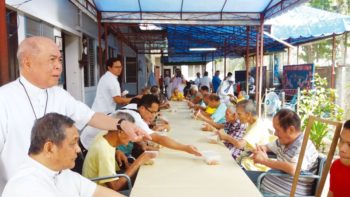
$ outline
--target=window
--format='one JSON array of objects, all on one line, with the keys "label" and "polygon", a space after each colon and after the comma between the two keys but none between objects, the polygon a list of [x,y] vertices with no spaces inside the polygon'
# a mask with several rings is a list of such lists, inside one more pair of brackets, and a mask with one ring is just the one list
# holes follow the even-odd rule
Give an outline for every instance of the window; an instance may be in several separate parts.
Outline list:
[{"label": "window", "polygon": [[135,57],[126,57],[126,66],[125,70],[126,74],[126,83],[136,83],[137,81],[137,58]]},{"label": "window", "polygon": [[82,61],[84,69],[84,86],[87,87],[95,86],[96,84],[96,79],[95,56],[94,45],[94,41],[93,39],[88,37],[88,36],[83,35],[83,48]]},{"label": "window", "polygon": [[25,22],[26,20],[26,37],[37,36],[44,36],[52,39],[53,41],[54,39],[54,27],[45,22],[36,20],[26,17]]}]

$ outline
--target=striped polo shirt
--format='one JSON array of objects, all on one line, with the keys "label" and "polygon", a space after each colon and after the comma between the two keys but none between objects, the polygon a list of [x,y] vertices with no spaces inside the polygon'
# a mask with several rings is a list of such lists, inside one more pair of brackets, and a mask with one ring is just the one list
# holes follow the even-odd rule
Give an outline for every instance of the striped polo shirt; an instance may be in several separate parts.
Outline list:
[{"label": "striped polo shirt", "polygon": [[[301,147],[304,136],[302,132],[296,139],[293,143],[286,147],[285,145],[280,144],[279,139],[267,145],[272,152],[276,154],[278,161],[283,161],[291,163],[297,165],[298,160]],[[262,191],[265,193],[272,193],[281,195],[282,194],[289,195],[293,181],[293,176],[289,177],[279,177],[272,175],[266,175],[262,182]],[[302,166],[302,173],[306,173],[310,172],[312,173],[316,171],[317,163],[318,153],[315,147],[309,139],[308,142],[303,161]],[[306,178],[299,178],[298,187],[297,185],[296,195],[310,195],[312,192],[312,186],[314,179]]]}]

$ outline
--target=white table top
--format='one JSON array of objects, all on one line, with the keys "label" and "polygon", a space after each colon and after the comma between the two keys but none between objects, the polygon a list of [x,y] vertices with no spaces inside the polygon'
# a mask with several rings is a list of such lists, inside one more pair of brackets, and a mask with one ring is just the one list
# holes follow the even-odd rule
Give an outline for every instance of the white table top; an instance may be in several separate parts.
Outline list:
[{"label": "white table top", "polygon": [[177,112],[162,112],[169,121],[171,126],[171,130],[167,135],[184,144],[192,144],[202,151],[207,150],[213,150],[221,155],[221,160],[219,165],[207,165],[202,157],[197,157],[186,153],[165,148],[161,148],[160,152],[153,165],[147,166],[141,166],[135,183],[131,193],[131,197],[211,197],[218,196],[222,197],[235,196],[249,197],[262,196],[254,185],[249,179],[238,165],[232,158],[228,149],[222,144],[211,144],[207,142],[206,136],[211,133],[201,131],[200,128],[202,124],[199,120],[190,119],[190,112],[187,108],[186,103],[182,102],[176,103],[172,102],[172,107]]}]

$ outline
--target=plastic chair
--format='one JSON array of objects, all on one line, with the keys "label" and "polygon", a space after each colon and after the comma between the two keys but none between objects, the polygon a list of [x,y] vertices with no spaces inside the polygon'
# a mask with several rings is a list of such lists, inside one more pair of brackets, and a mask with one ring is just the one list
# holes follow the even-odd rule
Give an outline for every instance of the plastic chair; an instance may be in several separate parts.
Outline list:
[{"label": "plastic chair", "polygon": [[[99,181],[114,178],[123,177],[128,180],[127,181],[128,190],[131,190],[132,188],[132,184],[131,180],[129,176],[125,174],[114,174],[116,175],[104,176],[100,177],[90,178],[90,180],[95,182]],[[78,165],[75,168],[76,171],[74,172],[82,172],[83,165],[82,165],[85,159],[85,155],[81,153],[77,156],[83,161],[75,164]],[[134,161],[136,159],[131,156],[127,159],[130,160]]]},{"label": "plastic chair", "polygon": [[[316,195],[316,191],[319,184],[320,178],[321,180],[324,164],[325,166],[326,159],[325,157],[319,156],[317,159],[317,167],[315,174],[314,174],[310,172],[301,172],[299,176],[299,178],[309,178],[314,179],[314,182],[312,186],[312,190],[313,194],[312,196],[314,196]],[[261,186],[263,179],[266,175],[270,175],[282,177],[294,177],[290,175],[281,171],[273,170],[270,171],[266,172],[261,174],[258,178],[257,185],[258,189],[261,191]],[[288,195],[284,195],[268,194],[264,194],[265,197],[270,197],[274,196],[278,197],[285,196],[290,196]]]}]

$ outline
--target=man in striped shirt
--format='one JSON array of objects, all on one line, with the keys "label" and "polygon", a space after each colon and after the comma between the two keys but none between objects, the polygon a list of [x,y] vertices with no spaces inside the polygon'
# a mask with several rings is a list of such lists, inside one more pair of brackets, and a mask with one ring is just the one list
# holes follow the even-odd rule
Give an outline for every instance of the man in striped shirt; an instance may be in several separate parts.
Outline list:
[{"label": "man in striped shirt", "polygon": [[[259,163],[267,166],[274,170],[279,170],[291,175],[290,177],[279,177],[272,175],[266,175],[262,182],[262,190],[264,193],[283,194],[289,194],[290,192],[296,168],[304,135],[303,134],[300,129],[301,121],[296,113],[288,109],[282,109],[273,117],[273,125],[275,129],[275,134],[278,138],[277,140],[269,144],[257,147],[253,152],[253,159],[255,163]],[[318,153],[315,147],[309,139],[302,165],[302,172],[312,172],[315,168],[316,170]],[[312,189],[313,179],[308,179],[304,178],[299,180],[296,192],[296,195],[310,195]],[[266,152],[274,152],[277,156],[277,160],[268,159]]]}]

